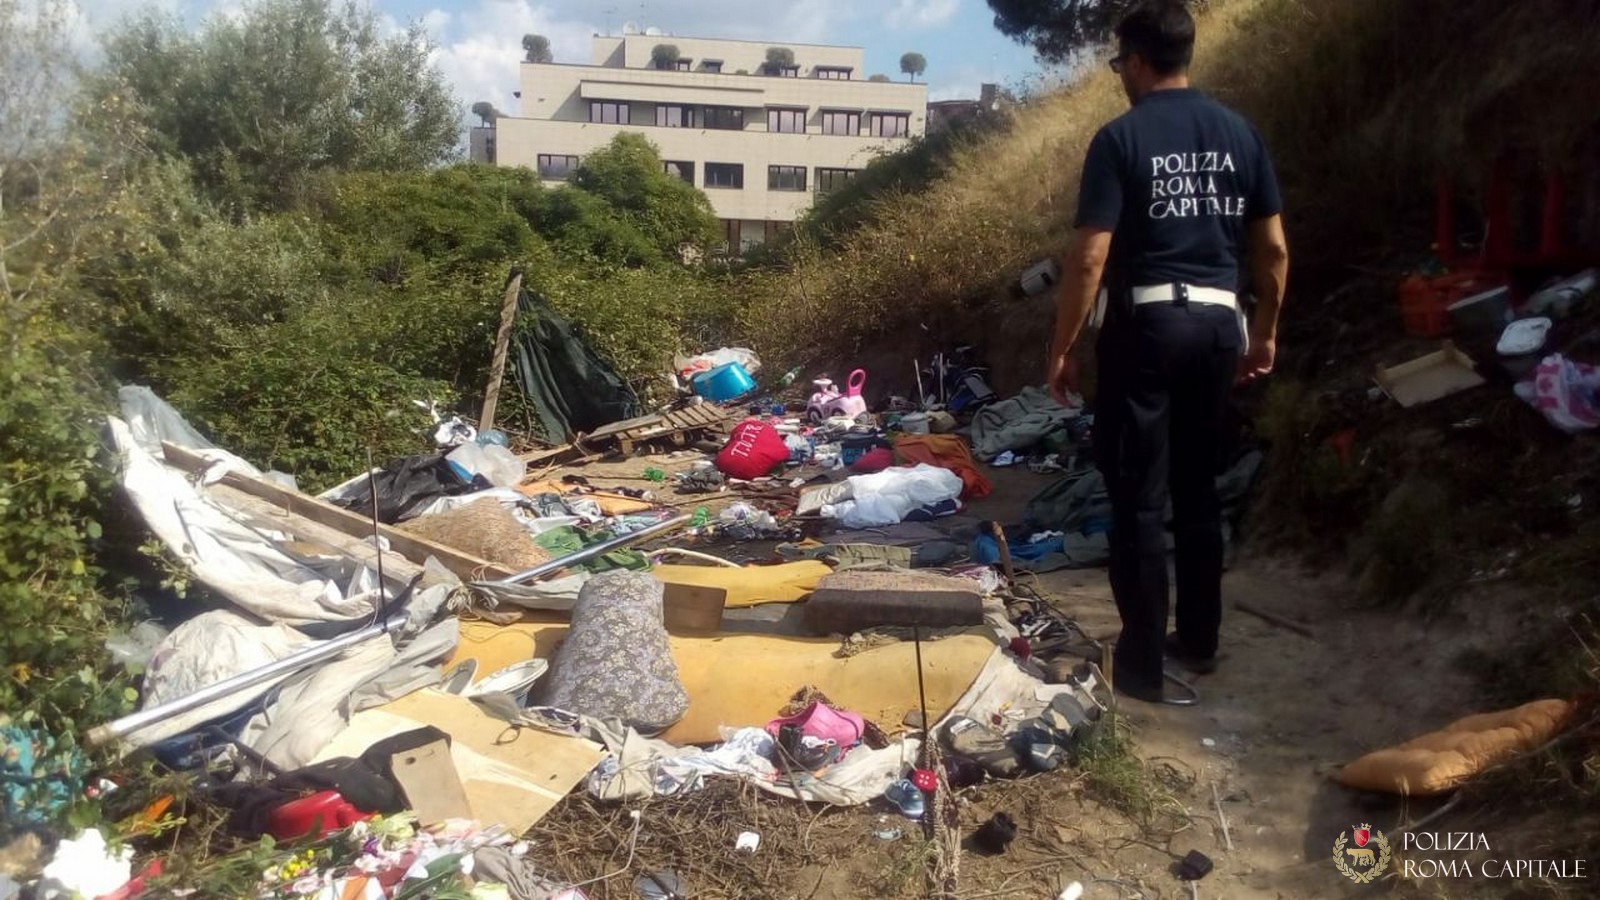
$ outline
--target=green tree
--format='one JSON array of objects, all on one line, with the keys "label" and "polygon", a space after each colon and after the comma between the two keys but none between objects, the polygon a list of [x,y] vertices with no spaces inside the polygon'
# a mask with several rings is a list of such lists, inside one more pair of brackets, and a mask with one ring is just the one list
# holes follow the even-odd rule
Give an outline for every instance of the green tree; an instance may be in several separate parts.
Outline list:
[{"label": "green tree", "polygon": [[795,67],[795,57],[792,49],[785,47],[769,47],[766,52],[763,68],[770,75],[778,75],[782,70]]},{"label": "green tree", "polygon": [[1031,46],[1042,61],[1063,62],[1079,51],[1105,42],[1111,38],[1115,24],[1137,0],[988,0],[997,29],[1017,42]]},{"label": "green tree", "polygon": [[891,82],[891,78],[887,75],[881,73],[877,73],[870,76],[867,80],[874,83],[886,83]]},{"label": "green tree", "polygon": [[553,62],[553,56],[549,39],[545,35],[533,34],[525,34],[522,39],[522,46],[525,52],[524,63],[546,64]]},{"label": "green tree", "polygon": [[674,44],[657,44],[652,48],[651,59],[653,67],[662,70],[674,70],[681,57],[680,49]]},{"label": "green tree", "polygon": [[617,136],[605,147],[585,157],[573,176],[572,185],[603,200],[620,216],[653,240],[666,258],[671,259],[686,247],[705,249],[717,239],[717,219],[705,195],[693,186],[665,172],[658,150],[641,134],[625,133]]},{"label": "green tree", "polygon": [[900,69],[902,73],[907,74],[912,82],[926,71],[927,63],[926,58],[919,52],[907,52],[900,58]]},{"label": "green tree", "polygon": [[471,112],[478,117],[484,126],[493,124],[502,114],[493,104],[487,101],[476,101],[471,108]]},{"label": "green tree", "polygon": [[[80,263],[88,254],[106,253],[124,227],[118,207],[140,164],[140,133],[129,126],[114,101],[100,109],[95,132],[68,127],[77,111],[70,88],[76,75],[70,39],[72,7],[56,0],[0,0],[0,206],[0,412],[0,709],[10,723],[46,734],[56,745],[33,763],[37,772],[86,775],[79,737],[90,726],[129,709],[131,688],[104,651],[104,640],[122,608],[104,590],[94,554],[102,538],[101,514],[111,486],[100,463],[101,433],[111,398],[101,370],[96,311],[79,289]],[[44,802],[57,782],[7,784],[20,793],[22,815],[0,815],[0,841],[35,814],[48,823],[66,819],[60,802]]]},{"label": "green tree", "polygon": [[326,170],[404,171],[434,165],[454,156],[459,136],[460,107],[442,74],[430,61],[431,45],[419,25],[397,35],[383,36],[371,8],[351,3],[336,11],[330,0],[260,0],[236,18],[212,16],[198,33],[188,32],[178,20],[149,13],[126,23],[107,38],[105,70],[91,81],[91,90],[102,100],[131,93],[158,150],[188,158],[204,194],[238,212],[287,205],[306,188],[311,175]]}]

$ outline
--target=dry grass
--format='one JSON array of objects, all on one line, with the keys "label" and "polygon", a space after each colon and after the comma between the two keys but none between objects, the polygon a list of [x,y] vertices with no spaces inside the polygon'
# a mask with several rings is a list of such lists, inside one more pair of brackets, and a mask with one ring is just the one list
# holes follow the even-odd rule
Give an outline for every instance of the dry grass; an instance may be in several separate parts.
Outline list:
[{"label": "dry grass", "polygon": [[[1495,0],[1216,0],[1201,17],[1194,81],[1247,115],[1267,138],[1284,185],[1298,292],[1324,289],[1349,276],[1347,267],[1422,255],[1431,239],[1432,192],[1440,174],[1454,180],[1468,208],[1480,197],[1491,161],[1505,153],[1523,172],[1548,163],[1565,163],[1575,201],[1600,199],[1600,179],[1581,163],[1600,147],[1600,110],[1588,100],[1588,58],[1600,43],[1600,19],[1591,0],[1509,5]],[[936,333],[988,320],[1023,267],[1060,249],[1069,230],[1083,153],[1096,128],[1127,108],[1116,78],[1103,67],[1095,67],[1086,78],[1016,109],[1009,128],[980,136],[957,151],[946,175],[920,191],[877,197],[868,223],[831,248],[799,243],[782,269],[753,276],[747,326],[777,358],[814,364],[856,354],[877,338],[925,323]],[[1600,243],[1600,208],[1578,213],[1581,237]],[[985,335],[998,346],[1016,344],[1020,334]]]}]

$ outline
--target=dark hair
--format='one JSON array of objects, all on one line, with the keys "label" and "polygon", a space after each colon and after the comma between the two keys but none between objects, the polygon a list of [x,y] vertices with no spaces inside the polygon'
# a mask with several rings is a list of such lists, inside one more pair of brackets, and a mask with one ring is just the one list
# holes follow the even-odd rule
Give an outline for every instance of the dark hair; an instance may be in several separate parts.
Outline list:
[{"label": "dark hair", "polygon": [[1135,53],[1141,56],[1158,75],[1171,75],[1187,68],[1192,60],[1196,29],[1194,20],[1182,0],[1146,0],[1128,12],[1114,29],[1120,43],[1119,53]]}]

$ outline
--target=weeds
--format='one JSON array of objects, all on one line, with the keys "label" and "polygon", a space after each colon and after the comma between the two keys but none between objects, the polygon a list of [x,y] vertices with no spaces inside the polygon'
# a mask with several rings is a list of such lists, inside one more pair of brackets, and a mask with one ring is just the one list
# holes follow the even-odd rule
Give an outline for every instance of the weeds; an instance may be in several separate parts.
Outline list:
[{"label": "weeds", "polygon": [[1143,827],[1148,827],[1161,816],[1175,811],[1177,806],[1172,791],[1135,752],[1135,737],[1131,725],[1113,711],[1106,714],[1099,725],[1079,747],[1075,762],[1083,776],[1087,794],[1097,801],[1128,816]]}]

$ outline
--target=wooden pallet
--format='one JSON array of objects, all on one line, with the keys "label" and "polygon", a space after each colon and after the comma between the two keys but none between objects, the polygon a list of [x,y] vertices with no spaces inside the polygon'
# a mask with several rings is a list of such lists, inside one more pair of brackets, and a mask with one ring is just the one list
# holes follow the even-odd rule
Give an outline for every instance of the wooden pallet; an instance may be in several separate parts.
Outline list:
[{"label": "wooden pallet", "polygon": [[684,446],[692,434],[709,432],[721,434],[727,430],[730,415],[726,410],[711,404],[699,404],[670,412],[637,418],[604,426],[581,439],[580,443],[591,447],[614,440],[623,454],[631,455],[639,445],[659,441],[667,441],[676,446]]}]

